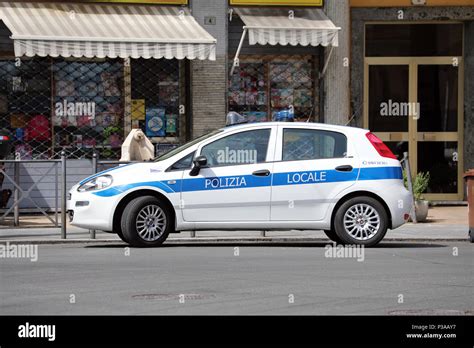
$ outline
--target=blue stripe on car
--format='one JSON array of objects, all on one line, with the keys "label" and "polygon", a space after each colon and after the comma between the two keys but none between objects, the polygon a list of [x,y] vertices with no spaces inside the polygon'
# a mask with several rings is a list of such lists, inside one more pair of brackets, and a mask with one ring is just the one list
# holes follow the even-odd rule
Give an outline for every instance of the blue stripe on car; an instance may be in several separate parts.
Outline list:
[{"label": "blue stripe on car", "polygon": [[278,173],[265,177],[249,175],[197,178],[190,178],[182,180],[174,180],[173,184],[169,184],[169,180],[134,183],[111,187],[101,191],[94,192],[95,195],[103,197],[109,197],[120,194],[137,187],[151,187],[158,188],[168,193],[217,190],[228,189],[274,186],[326,183],[361,180],[375,180],[402,179],[402,172],[400,167],[372,167],[370,168],[355,168],[349,172],[342,172],[334,170],[322,170]]}]

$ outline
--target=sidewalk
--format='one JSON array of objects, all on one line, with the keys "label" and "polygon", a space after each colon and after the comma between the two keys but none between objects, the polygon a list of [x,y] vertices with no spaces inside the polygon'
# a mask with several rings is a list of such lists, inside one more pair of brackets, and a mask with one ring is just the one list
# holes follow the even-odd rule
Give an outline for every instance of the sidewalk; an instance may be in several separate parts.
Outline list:
[{"label": "sidewalk", "polygon": [[[467,207],[432,207],[429,213],[427,222],[415,224],[408,223],[395,230],[389,230],[384,240],[389,241],[468,241],[467,212]],[[117,235],[98,231],[95,239],[90,239],[90,231],[71,226],[67,226],[67,240],[60,239],[60,228],[42,227],[48,225],[48,220],[44,217],[25,217],[20,220],[30,227],[10,228],[0,224],[0,241],[42,243],[71,243],[122,242]],[[288,231],[269,231],[262,237],[262,231],[197,231],[194,238],[189,231],[170,235],[167,242],[176,243],[199,242],[268,242],[272,241],[287,242],[293,241],[297,242],[328,241],[323,231],[301,231],[292,230]]]}]

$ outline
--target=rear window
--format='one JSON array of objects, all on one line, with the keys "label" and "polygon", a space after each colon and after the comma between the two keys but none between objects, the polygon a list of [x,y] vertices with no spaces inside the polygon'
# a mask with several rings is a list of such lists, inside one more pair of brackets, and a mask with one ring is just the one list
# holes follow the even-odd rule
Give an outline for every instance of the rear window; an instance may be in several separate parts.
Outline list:
[{"label": "rear window", "polygon": [[283,161],[306,160],[318,159],[337,158],[345,157],[347,150],[347,139],[344,134],[336,132],[321,130],[287,128],[283,130],[283,140],[282,159]]}]

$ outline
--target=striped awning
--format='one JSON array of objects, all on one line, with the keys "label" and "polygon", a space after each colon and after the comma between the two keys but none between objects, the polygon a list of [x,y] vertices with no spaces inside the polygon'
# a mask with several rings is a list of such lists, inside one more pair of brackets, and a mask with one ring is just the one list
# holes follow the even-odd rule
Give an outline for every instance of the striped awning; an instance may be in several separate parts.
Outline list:
[{"label": "striped awning", "polygon": [[201,59],[215,60],[216,40],[203,28],[196,21],[187,8],[167,6],[113,4],[44,3],[0,2],[0,18],[11,31],[16,56],[86,57],[134,58]]},{"label": "striped awning", "polygon": [[267,44],[274,45],[278,44],[283,45],[324,46],[338,46],[338,32],[340,28],[336,27],[332,21],[319,9],[298,9],[290,10],[286,9],[264,8],[234,8],[235,11],[245,24],[244,29],[248,30],[250,46],[256,44],[265,45]]}]

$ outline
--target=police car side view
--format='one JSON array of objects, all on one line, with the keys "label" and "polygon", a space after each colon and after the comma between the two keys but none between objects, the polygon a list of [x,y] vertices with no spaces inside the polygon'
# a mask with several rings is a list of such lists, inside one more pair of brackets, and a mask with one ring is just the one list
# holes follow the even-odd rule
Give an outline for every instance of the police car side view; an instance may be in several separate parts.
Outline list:
[{"label": "police car side view", "polygon": [[407,221],[411,207],[411,194],[404,188],[401,164],[384,143],[367,130],[356,128],[313,123],[269,122],[237,125],[217,130],[177,148],[150,162],[123,165],[94,175],[80,182],[71,189],[68,204],[71,222],[75,226],[117,233],[123,240],[133,246],[157,246],[164,242],[169,234],[188,230],[323,230],[330,239],[339,243],[373,246],[382,240],[388,229],[395,229]]}]

